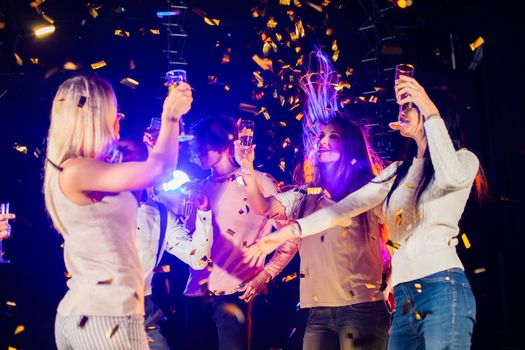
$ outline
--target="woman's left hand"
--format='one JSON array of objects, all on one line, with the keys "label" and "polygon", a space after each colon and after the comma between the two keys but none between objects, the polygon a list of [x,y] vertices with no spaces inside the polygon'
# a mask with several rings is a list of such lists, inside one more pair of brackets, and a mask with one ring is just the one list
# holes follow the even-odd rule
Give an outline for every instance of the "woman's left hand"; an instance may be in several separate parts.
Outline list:
[{"label": "woman's left hand", "polygon": [[252,245],[248,247],[244,254],[244,258],[243,262],[248,264],[252,267],[257,266],[261,266],[265,261],[266,256],[272,252],[285,242],[290,239],[294,238],[294,234],[293,226],[298,224],[292,224],[283,227],[275,232],[264,237],[260,239]]},{"label": "woman's left hand", "polygon": [[437,108],[428,95],[425,90],[414,78],[406,76],[400,76],[398,80],[396,80],[395,85],[396,100],[399,105],[403,105],[408,103],[412,103],[417,106],[422,116],[427,116],[431,114],[438,114],[439,112]]}]

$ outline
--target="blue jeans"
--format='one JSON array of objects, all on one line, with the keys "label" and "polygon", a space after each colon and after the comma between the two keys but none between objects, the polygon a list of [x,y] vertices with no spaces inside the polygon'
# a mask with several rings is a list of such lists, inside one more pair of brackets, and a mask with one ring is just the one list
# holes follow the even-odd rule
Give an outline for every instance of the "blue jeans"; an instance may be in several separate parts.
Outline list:
[{"label": "blue jeans", "polygon": [[388,331],[390,323],[390,314],[384,301],[376,301],[338,307],[317,307],[309,309],[309,313],[303,343],[303,350],[326,349],[359,349],[382,350],[386,348],[388,337]]},{"label": "blue jeans", "polygon": [[158,323],[163,317],[163,313],[161,309],[154,303],[151,295],[147,295],[149,296],[145,296],[144,302],[145,306],[145,315],[144,324],[147,336],[151,339],[148,340],[149,350],[169,350],[169,347],[167,341],[161,332],[160,327]]},{"label": "blue jeans", "polygon": [[470,349],[472,332],[475,324],[476,310],[475,300],[468,280],[463,270],[456,268],[436,273],[416,280],[400,284],[394,287],[394,293],[396,304],[393,322],[388,345],[389,350],[401,350],[424,349],[428,350],[449,349]]}]

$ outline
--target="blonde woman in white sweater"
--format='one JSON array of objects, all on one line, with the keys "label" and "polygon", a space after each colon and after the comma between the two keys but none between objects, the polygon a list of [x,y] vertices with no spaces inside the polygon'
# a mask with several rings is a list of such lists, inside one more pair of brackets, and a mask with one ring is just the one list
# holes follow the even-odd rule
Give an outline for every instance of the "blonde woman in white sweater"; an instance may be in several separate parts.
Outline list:
[{"label": "blonde woman in white sweater", "polygon": [[470,349],[476,311],[475,299],[456,250],[459,222],[479,168],[479,161],[473,153],[465,149],[456,150],[439,111],[422,86],[414,78],[402,77],[396,83],[395,89],[398,104],[411,103],[417,107],[406,112],[403,116],[404,124],[392,123],[391,127],[414,141],[404,161],[393,163],[368,184],[330,207],[322,209],[262,239],[246,252],[246,259],[254,263],[284,241],[294,237],[305,237],[319,233],[331,227],[349,225],[353,217],[382,204],[383,219],[387,226],[395,249],[392,261],[392,281],[396,303],[393,323],[390,332],[389,349],[414,349],[418,348],[435,349]]}]

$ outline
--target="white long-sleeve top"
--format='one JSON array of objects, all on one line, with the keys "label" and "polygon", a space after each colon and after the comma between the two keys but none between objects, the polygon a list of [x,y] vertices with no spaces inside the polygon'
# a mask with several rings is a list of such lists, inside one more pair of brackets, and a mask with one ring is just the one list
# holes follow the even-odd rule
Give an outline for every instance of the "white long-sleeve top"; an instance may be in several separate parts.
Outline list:
[{"label": "white long-sleeve top", "polygon": [[[174,213],[167,208],[167,221],[165,238],[159,254],[159,262],[165,251],[172,254],[194,269],[199,270],[204,269],[207,265],[207,259],[210,255],[210,251],[213,240],[212,227],[212,215],[210,210],[205,212],[197,210],[195,226],[195,231],[191,237],[186,228],[178,223],[177,219]],[[144,271],[145,291],[146,296],[152,293],[151,286],[153,271],[157,262],[157,254],[160,236],[160,214],[157,203],[153,200],[149,200],[139,207],[137,214],[137,237],[136,242],[139,255]]]},{"label": "white long-sleeve top", "polygon": [[456,151],[449,136],[443,120],[439,118],[431,118],[423,124],[427,138],[430,156],[435,173],[416,206],[416,193],[423,171],[424,159],[414,159],[405,177],[393,193],[387,205],[385,199],[394,181],[392,177],[401,162],[394,162],[369,183],[332,206],[320,210],[297,221],[301,227],[303,237],[313,235],[335,226],[348,226],[351,222],[351,218],[382,204],[383,222],[387,224],[392,241],[400,245],[398,249],[394,249],[392,279],[393,285],[414,280],[447,269],[464,268],[456,252],[457,238],[459,231],[458,224],[469,196],[471,188],[479,167],[479,161],[473,153],[464,149]]}]

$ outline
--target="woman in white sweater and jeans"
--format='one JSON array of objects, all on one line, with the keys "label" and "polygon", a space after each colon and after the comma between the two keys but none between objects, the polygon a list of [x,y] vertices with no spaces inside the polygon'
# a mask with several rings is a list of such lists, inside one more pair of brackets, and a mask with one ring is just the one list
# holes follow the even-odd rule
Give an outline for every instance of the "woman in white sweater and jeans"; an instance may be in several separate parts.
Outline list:
[{"label": "woman in white sweater and jeans", "polygon": [[459,222],[479,168],[477,156],[465,149],[456,150],[438,110],[421,85],[414,78],[402,77],[395,84],[398,104],[413,103],[417,108],[407,111],[403,117],[405,123],[392,123],[390,127],[400,131],[402,136],[412,138],[415,142],[405,161],[393,163],[371,182],[330,207],[322,209],[262,239],[246,252],[246,259],[253,262],[261,256],[269,253],[283,241],[295,237],[305,237],[316,234],[331,227],[349,225],[354,217],[382,203],[383,219],[387,225],[394,248],[392,263],[392,281],[396,303],[393,323],[390,332],[389,349],[443,349],[447,348],[466,349],[470,347],[476,312],[475,299],[456,250]]}]

